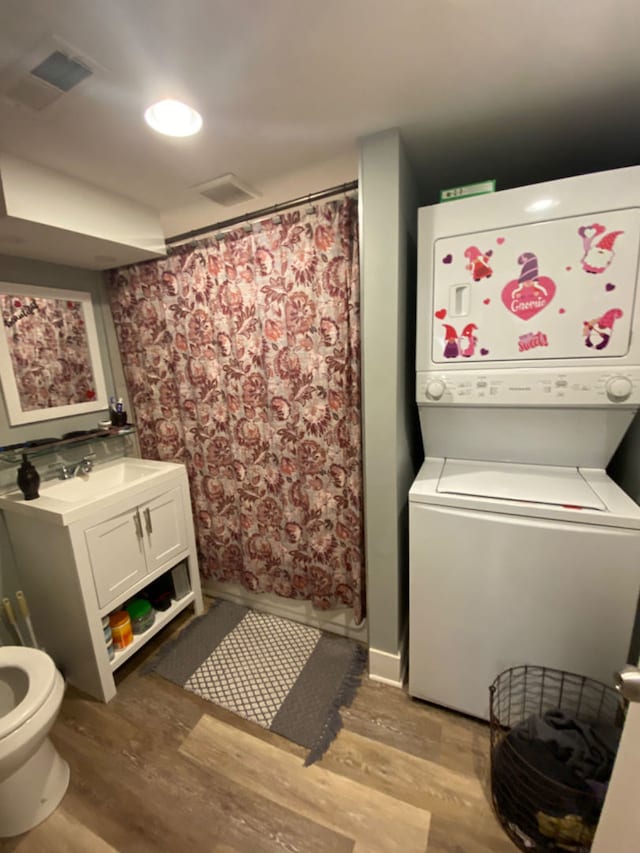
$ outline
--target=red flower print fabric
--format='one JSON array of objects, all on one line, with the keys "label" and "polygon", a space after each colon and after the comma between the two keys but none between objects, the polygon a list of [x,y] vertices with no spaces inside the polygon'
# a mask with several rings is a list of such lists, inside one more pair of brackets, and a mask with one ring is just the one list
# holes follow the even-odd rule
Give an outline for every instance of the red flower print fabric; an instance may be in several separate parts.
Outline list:
[{"label": "red flower print fabric", "polygon": [[364,615],[359,291],[357,202],[347,199],[319,205],[314,214],[297,210],[260,224],[250,233],[238,229],[219,240],[204,240],[160,260],[113,272],[110,290],[111,305],[143,453],[145,457],[186,463],[189,475],[202,576],[240,584],[249,590],[311,601],[315,608],[351,607],[358,623]]},{"label": "red flower print fabric", "polygon": [[96,389],[88,343],[82,303],[74,300],[31,297],[6,294],[0,296],[0,310],[16,383],[21,411],[26,412],[89,402],[96,398]]}]

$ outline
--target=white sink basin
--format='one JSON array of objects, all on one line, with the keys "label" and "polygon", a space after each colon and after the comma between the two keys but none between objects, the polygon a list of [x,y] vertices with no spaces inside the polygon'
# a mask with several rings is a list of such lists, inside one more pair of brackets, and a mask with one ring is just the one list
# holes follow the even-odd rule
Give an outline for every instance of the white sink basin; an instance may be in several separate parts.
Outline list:
[{"label": "white sink basin", "polygon": [[41,481],[38,499],[26,501],[21,491],[16,490],[0,496],[0,509],[6,512],[12,512],[33,518],[38,517],[53,524],[65,526],[105,508],[111,508],[121,505],[126,509],[127,505],[136,502],[148,486],[154,487],[164,479],[174,479],[177,471],[187,478],[184,465],[172,463],[126,457],[109,463],[99,464],[88,474],[79,474],[68,480]]},{"label": "white sink basin", "polygon": [[40,488],[40,496],[73,503],[83,502],[127,486],[132,483],[156,473],[155,469],[151,469],[141,460],[126,458],[117,463],[96,468],[87,474],[79,474],[71,479],[43,483]]}]

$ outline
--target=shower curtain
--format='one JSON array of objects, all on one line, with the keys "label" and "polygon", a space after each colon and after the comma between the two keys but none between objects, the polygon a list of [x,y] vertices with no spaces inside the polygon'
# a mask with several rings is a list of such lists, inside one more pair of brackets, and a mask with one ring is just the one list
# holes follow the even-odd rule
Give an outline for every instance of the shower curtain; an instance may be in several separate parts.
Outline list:
[{"label": "shower curtain", "polygon": [[143,457],[185,462],[189,473],[201,575],[243,585],[247,590],[312,601],[314,608],[352,607],[356,622],[362,621],[364,605],[357,202],[349,198],[318,205],[313,212],[299,209],[229,233],[182,247],[166,258],[114,271],[110,284],[110,300]]}]

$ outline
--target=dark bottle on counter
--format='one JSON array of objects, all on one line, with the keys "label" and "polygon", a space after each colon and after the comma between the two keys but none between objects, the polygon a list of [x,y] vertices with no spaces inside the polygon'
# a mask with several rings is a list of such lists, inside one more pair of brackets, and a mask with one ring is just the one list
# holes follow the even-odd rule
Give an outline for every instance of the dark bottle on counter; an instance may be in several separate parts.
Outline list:
[{"label": "dark bottle on counter", "polygon": [[23,493],[26,500],[32,500],[39,497],[39,491],[40,477],[35,467],[28,459],[26,454],[22,454],[22,464],[18,470],[17,483]]}]

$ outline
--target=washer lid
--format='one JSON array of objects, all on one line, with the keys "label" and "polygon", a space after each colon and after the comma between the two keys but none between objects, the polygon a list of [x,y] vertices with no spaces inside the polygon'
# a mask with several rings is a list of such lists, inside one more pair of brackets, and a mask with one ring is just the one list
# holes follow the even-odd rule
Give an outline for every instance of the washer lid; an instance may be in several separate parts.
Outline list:
[{"label": "washer lid", "polygon": [[0,718],[0,737],[4,737],[10,734],[30,719],[44,703],[53,688],[57,670],[53,661],[48,655],[40,650],[26,647],[6,646],[0,649],[0,679],[2,675],[2,670],[11,668],[23,671],[28,681],[27,692],[15,708]]},{"label": "washer lid", "polygon": [[464,495],[574,508],[584,508],[601,511],[608,511],[606,506],[577,468],[449,459],[445,459],[435,492],[442,494]]}]

